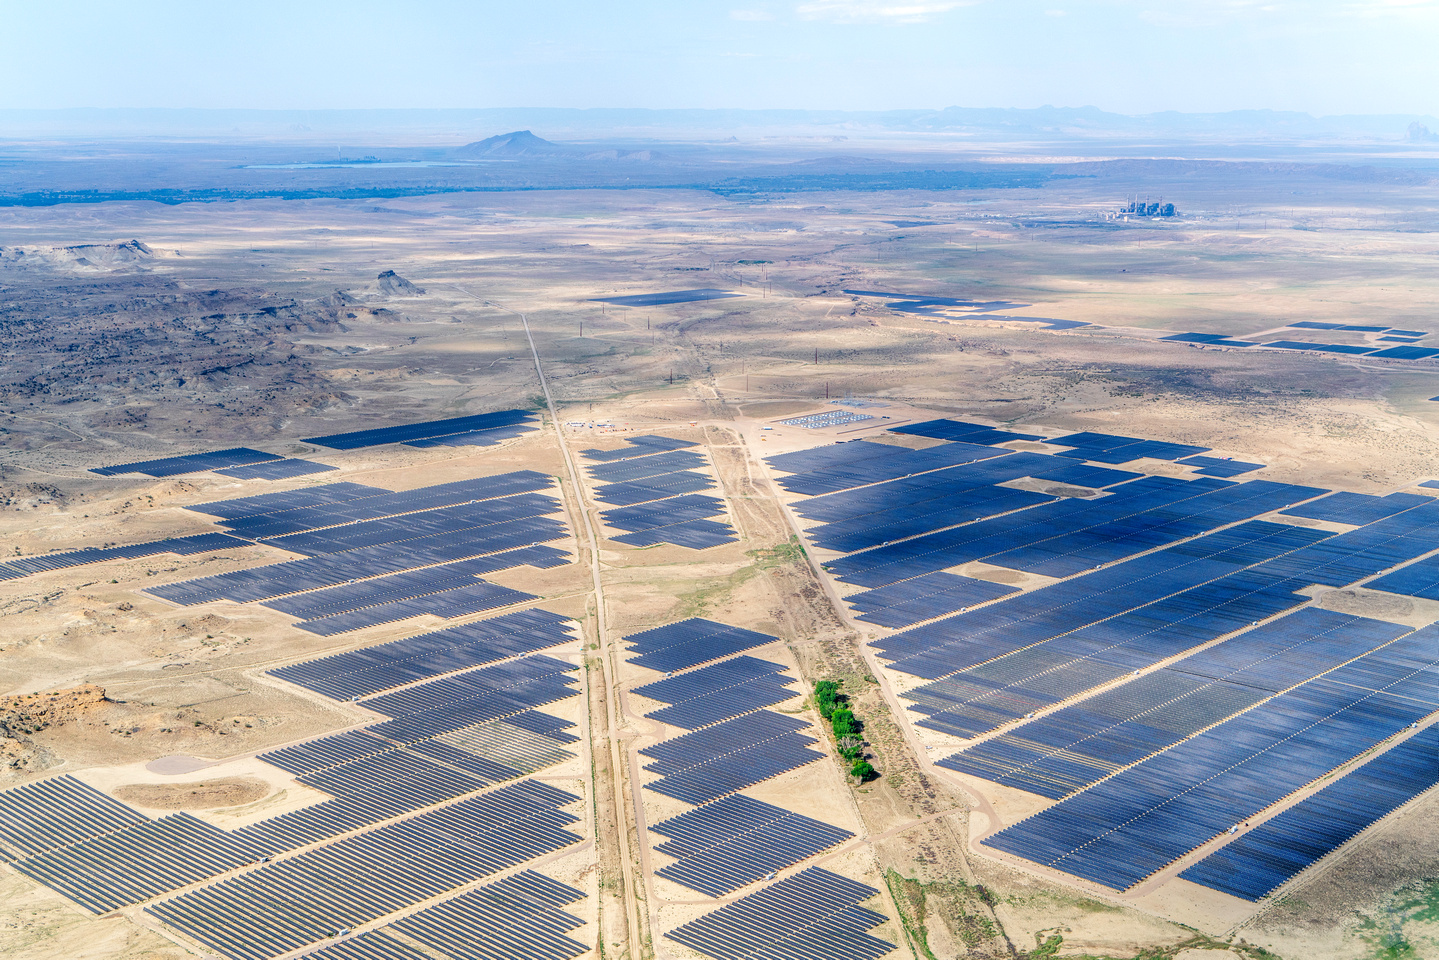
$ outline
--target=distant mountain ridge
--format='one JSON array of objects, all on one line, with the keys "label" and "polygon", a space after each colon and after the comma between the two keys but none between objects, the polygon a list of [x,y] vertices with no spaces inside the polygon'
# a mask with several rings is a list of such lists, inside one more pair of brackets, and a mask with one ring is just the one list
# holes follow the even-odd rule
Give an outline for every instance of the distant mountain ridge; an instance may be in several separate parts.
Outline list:
[{"label": "distant mountain ridge", "polygon": [[473,158],[533,158],[538,157],[573,156],[578,153],[574,148],[557,144],[534,135],[529,129],[494,136],[459,147],[453,152],[458,156]]},{"label": "distant mountain ridge", "polygon": [[561,140],[662,139],[667,135],[720,139],[765,136],[863,136],[868,132],[972,133],[1019,137],[1139,137],[1272,139],[1334,137],[1356,137],[1401,142],[1408,139],[1410,124],[1439,130],[1439,118],[1409,114],[1361,114],[1317,117],[1293,111],[1249,110],[1196,114],[1172,111],[1129,116],[1092,107],[985,108],[952,106],[941,109],[910,109],[881,111],[700,109],[542,108],[331,110],[72,109],[68,110],[0,110],[0,125],[9,137],[201,136],[220,140],[268,139],[332,144],[337,136],[424,138],[434,143],[459,141],[465,131],[508,130],[513,132],[466,145],[493,157],[540,155],[522,152],[564,147],[530,133],[538,128]]}]

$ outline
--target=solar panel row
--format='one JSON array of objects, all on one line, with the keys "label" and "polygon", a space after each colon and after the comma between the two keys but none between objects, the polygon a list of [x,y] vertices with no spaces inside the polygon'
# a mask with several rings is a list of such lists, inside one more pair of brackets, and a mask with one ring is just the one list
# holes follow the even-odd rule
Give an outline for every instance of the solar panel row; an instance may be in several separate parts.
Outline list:
[{"label": "solar panel row", "polygon": [[1366,764],[1234,840],[1180,874],[1181,878],[1251,901],[1257,901],[1388,814],[1439,783],[1439,727],[1431,727],[1370,760]]},{"label": "solar panel row", "polygon": [[392,443],[399,443],[453,435],[492,428],[529,424],[536,420],[537,415],[531,411],[509,410],[456,418],[451,418],[309,438],[305,442],[342,450],[347,450]]},{"label": "solar panel row", "polygon": [[1067,576],[1299,502],[1325,491],[1262,481],[1241,483],[1205,478],[1189,481],[1158,477],[1149,477],[1116,486],[1108,496],[1096,501],[1067,499],[840,558],[826,565],[842,581],[873,588],[975,560],[1052,576]]},{"label": "solar panel row", "polygon": [[938,439],[985,445],[990,445],[1017,440],[1033,441],[1043,439],[1040,435],[1012,432],[982,425],[949,419],[938,419],[891,428],[892,433],[923,436]]},{"label": "solar panel row", "polygon": [[818,741],[797,733],[785,733],[764,741],[729,750],[707,761],[695,764],[645,785],[645,789],[694,805],[703,804],[762,782],[824,758],[823,754],[809,748]]},{"label": "solar panel row", "polygon": [[845,597],[845,601],[859,614],[856,619],[892,628],[903,627],[985,603],[1016,592],[1019,588],[942,572],[936,572]]},{"label": "solar panel row", "polygon": [[[911,709],[930,714],[920,725],[962,736],[973,736],[992,730],[1007,722],[1206,643],[1279,612],[1299,606],[1306,599],[1293,591],[1301,582],[1290,582],[1284,590],[1246,572],[1195,587],[1146,607],[974,667],[905,694],[917,704]],[[1372,629],[1354,631],[1353,641],[1370,641],[1370,646],[1398,635],[1390,625],[1376,624]],[[1303,629],[1309,617],[1297,622],[1283,621],[1278,630]],[[1204,652],[1196,663],[1210,656]]]},{"label": "solar panel row", "polygon": [[539,428],[528,423],[517,424],[489,427],[465,431],[458,433],[405,441],[405,445],[415,448],[422,448],[470,446],[493,446],[503,441],[535,431]]},{"label": "solar panel row", "polygon": [[222,519],[222,524],[236,535],[252,539],[267,539],[308,531],[519,494],[553,490],[554,478],[535,471],[524,470],[480,478],[475,478],[407,490],[319,503],[312,503],[281,510]]},{"label": "solar panel row", "polygon": [[240,602],[253,602],[452,561],[485,558],[487,564],[471,566],[475,572],[492,572],[522,565],[543,569],[568,563],[569,554],[549,545],[519,546],[532,532],[490,529],[479,535],[469,531],[350,551],[340,555],[320,556],[261,566],[148,588],[144,592],[184,607],[224,599]]},{"label": "solar panel row", "polygon": [[627,661],[651,669],[667,672],[687,669],[777,641],[772,636],[699,618],[693,618],[627,636],[624,640],[633,655]]},{"label": "solar panel row", "polygon": [[529,870],[428,908],[393,923],[393,929],[445,957],[467,960],[566,960],[589,951],[589,947],[566,935],[585,923],[558,908],[584,898],[584,893]]},{"label": "solar panel row", "polygon": [[284,459],[270,462],[218,469],[215,473],[235,479],[257,479],[278,480],[335,471],[338,467],[301,459]]},{"label": "solar panel row", "polygon": [[166,553],[183,556],[253,545],[249,541],[220,533],[208,533],[184,537],[167,539],[120,547],[87,549],[24,557],[10,557],[3,565],[20,576],[117,559],[137,559]]},{"label": "solar panel row", "polygon": [[640,754],[653,760],[644,769],[666,775],[680,773],[752,746],[809,728],[809,722],[767,710],[761,710],[666,740],[640,750]]},{"label": "solar panel row", "polygon": [[1420,720],[1439,706],[1439,628],[1430,626],[1279,695],[984,840],[987,845],[1116,889],[1127,889],[1197,847]]},{"label": "solar panel row", "polygon": [[68,775],[42,780],[0,792],[0,862],[31,856],[149,822],[147,818],[122,803]]},{"label": "solar panel row", "polygon": [[577,739],[561,730],[570,723],[531,710],[500,720],[477,724],[411,744],[406,751],[397,750],[398,744],[363,730],[346,732],[260,755],[263,760],[299,775],[300,781],[336,794],[336,798],[240,828],[235,834],[252,849],[268,855],[337,836],[486,786],[523,776],[575,756],[561,745]]},{"label": "solar panel row", "polygon": [[339,553],[360,548],[415,540],[443,533],[469,532],[473,536],[487,536],[491,528],[514,530],[522,537],[527,529],[538,536],[553,539],[553,530],[563,526],[552,520],[537,519],[559,511],[561,505],[551,497],[534,494],[521,494],[477,503],[457,505],[381,518],[272,538],[264,541],[268,545],[292,552],[308,555]]},{"label": "solar panel row", "polygon": [[953,442],[921,450],[916,450],[868,440],[858,440],[767,457],[766,461],[776,470],[790,474],[777,480],[782,489],[797,495],[815,496],[1006,455],[1009,451],[976,444]]},{"label": "solar panel row", "polygon": [[122,464],[106,467],[92,468],[90,472],[106,476],[114,476],[135,473],[158,478],[229,467],[280,460],[280,456],[246,448],[232,448],[225,450]]},{"label": "solar panel row", "polygon": [[671,838],[655,849],[676,858],[675,862],[655,870],[656,874],[713,897],[721,896],[803,860],[850,838],[854,834],[793,812],[740,795],[730,796],[654,825],[651,830]]},{"label": "solar panel row", "polygon": [[1314,677],[1401,635],[1405,627],[1306,607],[1113,689],[1027,723],[1004,736],[984,741],[938,762],[941,766],[1055,799],[1067,796],[1280,692]]},{"label": "solar panel row", "polygon": [[1059,456],[1109,463],[1122,463],[1141,458],[1174,460],[1207,452],[1211,448],[1092,432],[1082,432],[1041,442],[1075,449],[1058,453]]},{"label": "solar panel row", "polygon": [[595,448],[580,451],[589,460],[595,462],[609,462],[647,456],[657,453],[683,449],[696,446],[693,442],[653,435],[622,438],[629,446],[606,451]]},{"label": "solar panel row", "polygon": [[1317,500],[1281,511],[1283,515],[1294,516],[1353,525],[1366,525],[1422,505],[1433,505],[1434,497],[1407,493],[1393,493],[1383,497],[1350,492],[1337,492]]},{"label": "solar panel row", "polygon": [[180,813],[145,822],[14,863],[17,870],[97,914],[133,904],[256,861],[259,855],[242,840],[188,814]]},{"label": "solar panel row", "polygon": [[198,504],[185,508],[192,511],[226,519],[237,519],[321,504],[336,503],[393,493],[395,491],[349,482],[339,482],[294,490],[269,493]]},{"label": "solar panel row", "polygon": [[572,641],[576,624],[568,618],[539,609],[531,609],[335,655],[273,669],[270,674],[335,699],[344,700],[380,692],[412,682],[537,651]]},{"label": "solar panel row", "polygon": [[1196,467],[1195,475],[1229,478],[1264,468],[1264,464],[1252,463],[1202,455],[1197,455],[1175,461],[1183,465]]},{"label": "solar panel row", "polygon": [[315,849],[145,908],[147,912],[180,930],[204,946],[234,960],[261,960],[333,937],[338,932],[371,921],[538,856],[580,842],[582,838],[564,828],[578,818],[559,809],[581,798],[533,780],[506,787]]},{"label": "solar panel row", "polygon": [[866,933],[886,920],[884,916],[858,906],[879,891],[817,867],[811,867],[666,933],[665,937],[717,960],[748,960],[755,957],[770,960],[813,960],[818,957],[841,957],[868,960],[881,957],[895,949],[894,945]]},{"label": "solar panel row", "polygon": [[[1171,596],[1197,590],[1207,601],[1205,607],[1211,610],[1236,597],[1274,613],[1297,602],[1287,590],[1271,595],[1257,594],[1254,585],[1238,582],[1216,592],[1208,585],[1260,562],[1288,554],[1325,539],[1325,533],[1261,521],[1253,521],[1070,580],[1062,581],[951,618],[915,628],[874,642],[895,669],[934,680],[1144,607]],[[1153,631],[1149,628],[1137,631],[1121,629],[1105,647]]]},{"label": "solar panel row", "polygon": [[607,526],[628,532],[610,539],[633,546],[653,546],[664,542],[700,550],[735,541],[734,530],[727,523],[706,519],[723,511],[723,501],[698,492],[714,488],[712,479],[692,469],[706,463],[698,453],[684,449],[695,444],[657,436],[629,438],[630,447],[608,452],[593,450],[584,451],[593,462],[587,468],[593,478],[601,482],[596,488],[596,499],[614,507],[601,513]]}]

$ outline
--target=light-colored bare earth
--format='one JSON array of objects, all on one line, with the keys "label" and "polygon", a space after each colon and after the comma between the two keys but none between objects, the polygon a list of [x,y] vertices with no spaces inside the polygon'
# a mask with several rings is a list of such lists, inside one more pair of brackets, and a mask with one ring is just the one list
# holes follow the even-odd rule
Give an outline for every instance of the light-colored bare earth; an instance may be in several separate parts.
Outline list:
[{"label": "light-colored bare earth", "polygon": [[[385,447],[340,453],[302,442],[312,435],[541,403],[517,310],[525,311],[560,413],[572,452],[653,431],[703,444],[741,542],[704,551],[599,545],[610,639],[692,615],[773,633],[781,642],[760,652],[804,679],[843,679],[881,779],[851,788],[834,758],[752,789],[752,795],[842,825],[859,836],[822,865],[876,886],[888,923],[874,932],[909,950],[925,903],[928,947],[938,956],[1014,956],[1063,936],[1059,955],[1173,956],[1194,932],[1159,917],[1244,918],[1247,908],[1171,882],[1146,903],[1122,904],[973,852],[969,839],[1036,808],[1028,795],[937,772],[930,762],[955,743],[907,727],[892,671],[876,676],[849,624],[804,558],[786,547],[792,531],[761,458],[944,414],[1049,435],[1091,429],[1208,446],[1223,455],[1267,464],[1263,478],[1384,494],[1433,476],[1439,440],[1434,364],[1162,344],[1146,337],[1193,330],[1248,336],[1306,318],[1428,329],[1435,292],[1433,225],[1415,213],[1415,188],[1327,183],[1312,204],[1287,190],[1282,231],[1225,212],[1241,200],[1221,184],[1204,185],[1183,222],[1042,230],[1034,223],[1093,218],[1113,199],[1079,180],[1071,187],[962,196],[916,192],[734,201],[679,190],[621,197],[612,192],[460,195],[348,204],[107,205],[101,227],[73,207],[7,210],[0,227],[8,247],[139,236],[164,256],[106,260],[103,271],[59,263],[0,275],[15,296],[37,300],[80,278],[94,289],[68,306],[76,337],[132,337],[134,319],[167,313],[182,325],[110,370],[38,363],[0,375],[0,544],[19,555],[188,535],[214,528],[186,505],[343,479],[400,489],[526,468],[566,476],[553,428],[490,449]],[[266,667],[394,639],[437,626],[428,618],[325,639],[301,633],[277,612],[222,602],[181,610],[137,592],[141,587],[285,559],[270,547],[112,562],[0,582],[0,690],[10,697],[99,686],[104,698],[36,724],[6,724],[6,783],[63,772],[234,826],[323,799],[252,758],[256,752],[371,720],[361,708],[329,702],[264,676]],[[1435,864],[1428,797],[1312,872],[1234,935],[1286,959],[1351,960],[1383,948],[1392,917],[1422,947],[1434,936],[1420,885]],[[9,870],[0,879],[0,950],[15,958],[179,956],[181,950],[122,916],[94,919]],[[580,938],[622,955],[628,935],[615,880],[622,851],[606,825],[637,812],[607,807],[590,778],[621,777],[599,751],[541,774],[595,802],[596,847],[563,855],[544,869],[589,891]],[[588,698],[546,708],[590,726],[647,672],[619,663],[615,691],[601,683],[586,560],[560,569],[504,571],[493,578],[583,621]],[[235,481],[206,474],[167,480],[89,475],[92,466],[244,444],[337,465],[339,471],[289,482]],[[1018,313],[1087,320],[1103,326],[1058,334],[956,315],[941,324],[839,292],[845,287],[941,293],[1034,303]],[[710,908],[657,881],[637,892],[656,955],[685,956],[660,934]],[[589,297],[691,286],[735,288],[745,299],[649,308],[602,308]],[[815,432],[774,421],[826,409],[825,392],[880,399],[874,422]],[[1434,619],[1424,605],[1348,589],[1324,594],[1320,605],[1413,625]],[[224,339],[225,369],[197,370],[204,319],[219,313],[263,343]],[[623,756],[665,734],[635,714],[621,716]],[[197,806],[215,782],[264,782],[264,796],[218,791],[232,806]],[[381,302],[375,275],[390,268],[425,290]],[[144,767],[176,754],[221,763],[177,775]],[[1044,581],[972,565],[957,572],[1029,588]],[[63,342],[29,330],[33,356],[65,355]],[[562,481],[570,521],[598,507]],[[645,819],[677,813],[641,789]],[[936,224],[897,232],[883,222],[902,215]],[[1182,951],[1221,960],[1227,939]],[[760,269],[737,260],[765,260],[772,296],[759,296]],[[107,311],[120,284],[137,307]],[[291,323],[245,320],[271,306]]]}]

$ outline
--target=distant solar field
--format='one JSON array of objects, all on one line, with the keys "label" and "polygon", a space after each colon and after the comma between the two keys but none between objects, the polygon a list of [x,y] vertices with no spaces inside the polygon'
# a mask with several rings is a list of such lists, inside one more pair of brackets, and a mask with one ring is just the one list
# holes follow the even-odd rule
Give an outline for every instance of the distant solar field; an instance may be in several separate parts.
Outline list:
[{"label": "distant solar field", "polygon": [[624,306],[656,306],[723,299],[743,296],[742,294],[711,288],[696,289],[633,295],[592,298],[591,302],[602,302]]}]

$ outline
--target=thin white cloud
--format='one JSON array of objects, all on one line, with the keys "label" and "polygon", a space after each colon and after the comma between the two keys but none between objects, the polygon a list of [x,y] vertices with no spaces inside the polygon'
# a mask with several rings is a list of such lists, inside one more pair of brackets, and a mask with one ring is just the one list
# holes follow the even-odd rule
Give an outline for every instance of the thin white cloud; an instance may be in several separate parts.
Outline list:
[{"label": "thin white cloud", "polygon": [[938,15],[963,6],[973,5],[979,0],[807,0],[797,6],[796,13],[801,19],[826,21],[838,23],[918,23],[927,21]]}]

